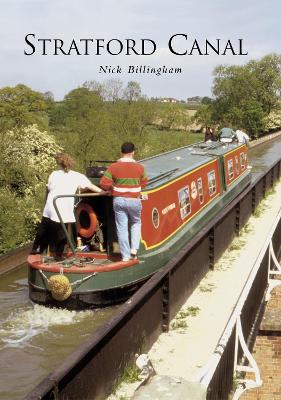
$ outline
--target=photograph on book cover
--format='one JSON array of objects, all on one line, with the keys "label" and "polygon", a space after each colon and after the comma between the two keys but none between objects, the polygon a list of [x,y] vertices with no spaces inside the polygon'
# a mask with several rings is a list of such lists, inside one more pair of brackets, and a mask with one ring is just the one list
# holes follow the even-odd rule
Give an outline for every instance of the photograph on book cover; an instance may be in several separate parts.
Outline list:
[{"label": "photograph on book cover", "polygon": [[[163,297],[168,290],[171,295],[164,299],[160,325],[164,330],[185,331],[191,323],[190,317],[200,317],[210,301],[190,305],[181,313],[190,320],[170,321],[170,311],[183,304],[183,297],[201,287],[201,296],[212,295],[219,283],[211,280],[202,285],[200,281],[216,263],[246,219],[246,206],[239,221],[236,207],[234,222],[225,225],[219,236],[203,236],[217,216],[247,190],[255,174],[265,169],[260,163],[263,147],[254,145],[273,138],[277,147],[281,125],[281,94],[280,0],[195,1],[187,0],[0,0],[0,19],[0,284],[0,369],[6,372],[0,378],[0,399],[19,399],[28,393],[72,351],[114,314],[113,303],[122,302],[169,263],[176,278],[163,289]],[[156,349],[151,355],[157,374],[172,375],[172,371],[159,368],[156,360],[167,358],[173,366],[178,363]],[[188,380],[205,362],[195,356],[190,357],[190,375],[180,375]],[[192,248],[195,255],[187,266],[180,258],[184,251]],[[110,384],[102,382],[95,389],[100,395],[117,377],[107,377]],[[88,309],[107,305],[100,314]],[[270,158],[280,150],[270,152],[268,164],[277,161]],[[242,243],[231,247],[241,251]],[[70,196],[55,200],[56,196]]]}]

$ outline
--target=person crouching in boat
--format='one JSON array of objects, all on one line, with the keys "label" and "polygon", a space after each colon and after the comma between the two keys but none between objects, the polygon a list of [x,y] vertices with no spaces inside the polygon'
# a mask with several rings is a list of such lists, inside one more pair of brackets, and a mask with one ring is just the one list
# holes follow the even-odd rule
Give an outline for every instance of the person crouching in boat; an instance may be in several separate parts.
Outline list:
[{"label": "person crouching in boat", "polygon": [[249,136],[243,131],[241,129],[237,129],[235,133],[237,138],[237,140],[239,144],[243,143],[247,145],[249,144],[249,140],[250,140]]},{"label": "person crouching in boat", "polygon": [[[74,160],[68,155],[64,153],[59,153],[54,156],[58,167],[58,170],[52,172],[48,178],[46,203],[44,208],[42,220],[40,224],[32,247],[31,254],[43,253],[49,246],[51,254],[58,260],[62,258],[62,256],[66,242],[66,237],[53,204],[54,196],[75,194],[78,188],[87,189],[94,192],[103,193],[103,190],[97,186],[92,184],[86,176],[78,172],[72,170],[75,164]],[[74,197],[60,198],[57,201],[57,207],[64,223],[75,223],[74,208]]]},{"label": "person crouching in boat", "polygon": [[[110,165],[104,174],[100,181],[100,186],[105,190],[111,190],[113,197],[113,206],[115,217],[118,241],[122,258],[125,262],[137,257],[137,252],[139,247],[141,232],[141,198],[140,200],[141,189],[145,187],[147,183],[147,176],[143,165],[135,161],[135,147],[133,143],[129,142],[124,142],[121,147],[121,153],[122,157],[116,162]],[[129,243],[129,229],[130,231],[130,237],[131,241]]]}]

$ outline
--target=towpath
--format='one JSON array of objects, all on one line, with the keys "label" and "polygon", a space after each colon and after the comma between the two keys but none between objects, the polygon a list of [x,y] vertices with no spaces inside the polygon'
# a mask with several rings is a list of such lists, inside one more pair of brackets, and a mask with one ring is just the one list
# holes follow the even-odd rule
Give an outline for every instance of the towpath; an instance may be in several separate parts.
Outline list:
[{"label": "towpath", "polygon": [[[275,185],[271,193],[261,202],[256,211],[255,216],[251,217],[239,236],[235,239],[216,265],[213,271],[209,272],[183,306],[171,324],[169,333],[162,333],[148,353],[157,375],[175,377],[193,382],[197,381],[201,371],[211,356],[231,314],[259,252],[263,245],[274,221],[281,207],[281,181]],[[114,395],[109,396],[108,400],[119,400],[130,399],[133,395],[140,382],[129,384],[122,384]],[[144,392],[149,395],[149,383]],[[144,398],[150,399],[154,398],[145,396]]]}]

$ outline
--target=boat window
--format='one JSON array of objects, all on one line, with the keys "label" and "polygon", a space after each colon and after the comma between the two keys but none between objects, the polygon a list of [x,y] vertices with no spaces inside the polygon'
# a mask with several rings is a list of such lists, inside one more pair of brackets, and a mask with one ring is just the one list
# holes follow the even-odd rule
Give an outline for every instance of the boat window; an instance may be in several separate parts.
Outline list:
[{"label": "boat window", "polygon": [[244,170],[245,168],[245,153],[243,152],[241,153],[240,154],[240,159],[241,169]]},{"label": "boat window", "polygon": [[236,174],[238,177],[239,173],[239,161],[238,156],[235,156],[235,160]]},{"label": "boat window", "polygon": [[157,229],[159,226],[160,222],[158,209],[157,208],[153,208],[152,213],[152,222],[155,229]]},{"label": "boat window", "polygon": [[198,187],[199,199],[201,205],[204,201],[203,187],[202,182],[202,178],[198,178],[197,181]]},{"label": "boat window", "polygon": [[233,163],[233,159],[229,159],[231,160],[228,160],[228,175],[230,180],[232,180],[234,176]]},{"label": "boat window", "polygon": [[190,195],[189,186],[186,186],[184,187],[178,191],[178,195],[180,211],[181,219],[187,218],[185,217],[191,213]]},{"label": "boat window", "polygon": [[215,192],[216,194],[216,181],[215,172],[214,170],[208,173],[208,179],[209,193],[211,197]]}]

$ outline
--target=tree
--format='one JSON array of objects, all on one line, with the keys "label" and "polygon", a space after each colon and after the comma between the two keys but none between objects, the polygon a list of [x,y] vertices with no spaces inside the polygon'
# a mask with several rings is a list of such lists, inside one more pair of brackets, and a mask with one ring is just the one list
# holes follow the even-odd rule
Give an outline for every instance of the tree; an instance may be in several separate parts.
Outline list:
[{"label": "tree", "polygon": [[265,131],[267,132],[274,131],[280,129],[281,125],[281,108],[271,112],[266,118],[265,121]]},{"label": "tree", "polygon": [[178,123],[178,121],[182,119],[183,112],[182,111],[177,105],[168,103],[164,105],[162,109],[160,114],[161,124],[161,129],[171,129],[174,125]]},{"label": "tree", "polygon": [[119,101],[115,103],[107,103],[106,106],[107,134],[110,139],[114,149],[117,149],[117,152],[111,154],[113,158],[119,155],[120,144],[124,141],[131,141],[135,143],[138,148],[138,154],[139,156],[147,138],[145,133],[147,127],[153,123],[155,116],[155,104],[144,100],[140,100],[131,103],[123,101]]},{"label": "tree", "polygon": [[100,83],[94,80],[89,80],[91,81],[85,81],[82,86],[82,87],[94,92],[100,96],[101,97],[102,97],[103,91],[103,85]]},{"label": "tree", "polygon": [[129,81],[124,91],[124,96],[123,94],[124,99],[130,102],[136,101],[140,100],[141,96],[141,88],[139,83],[134,81]]},{"label": "tree", "polygon": [[47,106],[43,94],[32,90],[24,85],[20,84],[15,87],[5,87],[0,90],[0,130],[3,131],[14,128],[36,124],[41,128],[46,129],[48,125],[48,119],[46,111]]},{"label": "tree", "polygon": [[211,105],[211,103],[207,104],[203,104],[196,113],[194,117],[193,116],[194,121],[200,124],[205,127],[214,125],[213,124],[213,109]]},{"label": "tree", "polygon": [[57,106],[50,118],[52,124],[51,126],[52,130],[59,139],[64,145],[65,149],[77,159],[81,167],[85,168],[89,161],[98,157],[99,151],[101,144],[105,139],[104,137],[105,127],[107,123],[105,118],[104,109],[104,104],[101,98],[97,93],[86,88],[82,87],[73,90],[66,95],[64,100],[61,104]]},{"label": "tree", "polygon": [[187,102],[195,102],[200,103],[202,99],[202,97],[200,96],[195,96],[187,98]]},{"label": "tree", "polygon": [[46,91],[48,92],[44,92],[43,95],[44,99],[47,101],[54,101],[54,96],[52,92],[50,91]]},{"label": "tree", "polygon": [[264,112],[268,114],[278,106],[281,93],[281,55],[273,54],[264,57],[259,61],[254,60],[249,62],[247,66],[249,68],[250,72],[255,78],[255,89],[256,91],[254,99],[258,101],[261,105]]},{"label": "tree", "polygon": [[201,102],[204,106],[205,103],[205,105],[207,104],[211,104],[213,101],[213,99],[207,96],[204,96],[201,101]]},{"label": "tree", "polygon": [[120,99],[122,98],[123,90],[123,83],[121,80],[117,79],[110,79],[103,84],[102,89],[102,95],[103,99],[108,101],[115,102]]},{"label": "tree", "polygon": [[209,106],[210,121],[219,125],[230,125],[235,128],[240,127],[246,130],[252,135],[256,136],[264,129],[265,123],[265,117],[274,109],[278,106],[280,97],[281,85],[281,55],[272,54],[264,57],[260,61],[253,60],[243,66],[217,66],[214,72],[213,93],[215,97],[214,101]]}]

